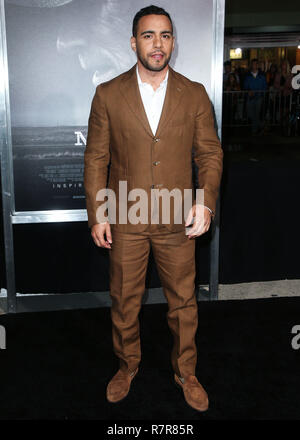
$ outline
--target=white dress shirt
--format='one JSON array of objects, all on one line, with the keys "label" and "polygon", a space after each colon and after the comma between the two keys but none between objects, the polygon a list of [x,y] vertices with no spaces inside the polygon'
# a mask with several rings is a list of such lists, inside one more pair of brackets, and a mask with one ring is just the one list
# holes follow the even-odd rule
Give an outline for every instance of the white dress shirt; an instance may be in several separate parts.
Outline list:
[{"label": "white dress shirt", "polygon": [[[150,83],[144,82],[141,79],[138,70],[138,64],[136,67],[136,71],[139,89],[143,104],[148,120],[150,126],[154,136],[156,132],[158,124],[160,119],[165,97],[167,86],[169,70],[168,69],[164,80],[160,84],[158,88],[154,92],[154,90]],[[205,206],[208,210],[212,213],[211,209]]]},{"label": "white dress shirt", "polygon": [[164,79],[160,84],[158,88],[154,91],[153,87],[148,83],[141,80],[138,70],[138,65],[136,69],[138,84],[142,100],[144,107],[153,135],[155,135],[160,118],[164,102],[167,86],[168,76],[169,72],[168,70]]}]

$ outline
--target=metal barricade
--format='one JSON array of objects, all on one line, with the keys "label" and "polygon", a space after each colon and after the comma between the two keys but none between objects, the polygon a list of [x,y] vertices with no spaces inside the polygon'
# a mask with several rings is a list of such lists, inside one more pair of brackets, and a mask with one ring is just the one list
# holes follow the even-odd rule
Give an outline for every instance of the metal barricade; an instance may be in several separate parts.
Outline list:
[{"label": "metal barricade", "polygon": [[[281,91],[269,89],[271,90],[239,91],[223,91],[223,110],[222,127],[237,127],[250,126],[255,116],[264,127],[269,126],[281,126],[286,128],[286,135],[299,135],[299,129],[300,119],[299,115],[300,109],[300,102],[299,91],[296,90],[285,96]],[[256,112],[256,115],[252,114]]]}]

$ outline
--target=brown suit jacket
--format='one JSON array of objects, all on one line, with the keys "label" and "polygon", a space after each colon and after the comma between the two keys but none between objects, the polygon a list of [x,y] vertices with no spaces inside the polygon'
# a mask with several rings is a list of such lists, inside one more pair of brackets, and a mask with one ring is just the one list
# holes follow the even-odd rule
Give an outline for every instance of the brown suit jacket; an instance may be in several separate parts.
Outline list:
[{"label": "brown suit jacket", "polygon": [[[204,189],[204,205],[215,211],[223,165],[223,152],[215,130],[211,103],[203,85],[188,79],[175,71],[169,65],[169,74],[164,104],[158,127],[154,137],[150,127],[138,87],[135,64],[130,70],[107,82],[100,84],[97,88],[92,102],[88,126],[87,144],[84,156],[84,183],[89,227],[97,223],[96,210],[104,202],[96,201],[96,195],[99,190],[106,187],[113,189],[117,196],[117,209],[116,224],[111,227],[124,232],[139,232],[146,229],[147,224],[120,224],[118,218],[118,207],[119,199],[118,189],[120,180],[126,180],[128,193],[132,188],[142,188],[147,192],[150,204],[151,198],[151,188],[166,189],[170,191],[174,188],[193,188],[192,177],[192,156],[198,168],[198,187]],[[170,223],[166,225],[171,232],[184,229],[184,218],[181,224],[174,224],[172,208]],[[128,210],[136,202],[126,201]],[[149,221],[151,212],[149,204]]]}]

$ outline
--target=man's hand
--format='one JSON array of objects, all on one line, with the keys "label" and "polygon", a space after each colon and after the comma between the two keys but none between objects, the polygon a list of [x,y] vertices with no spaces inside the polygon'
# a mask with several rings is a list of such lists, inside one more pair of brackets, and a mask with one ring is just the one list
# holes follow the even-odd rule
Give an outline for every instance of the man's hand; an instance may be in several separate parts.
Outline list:
[{"label": "man's hand", "polygon": [[[111,249],[112,239],[111,235],[111,231],[109,222],[104,222],[106,223],[101,223],[93,225],[91,230],[91,234],[96,245],[100,247],[105,247],[103,248]],[[105,236],[106,234],[106,238],[105,240]]]},{"label": "man's hand", "polygon": [[191,223],[194,216],[194,222],[192,227],[187,234],[189,238],[193,238],[201,235],[208,231],[211,221],[211,214],[208,208],[199,204],[193,206],[190,210],[186,221],[185,226],[191,225]]}]

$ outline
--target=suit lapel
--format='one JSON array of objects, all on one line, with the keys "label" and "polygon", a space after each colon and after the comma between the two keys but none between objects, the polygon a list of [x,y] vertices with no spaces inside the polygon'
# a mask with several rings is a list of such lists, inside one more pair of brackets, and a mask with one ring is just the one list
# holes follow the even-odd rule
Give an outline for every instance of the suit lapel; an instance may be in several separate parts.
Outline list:
[{"label": "suit lapel", "polygon": [[[148,134],[153,138],[153,135],[143,104],[138,85],[136,70],[136,63],[127,73],[120,85],[120,90],[133,114],[134,114],[141,123]],[[184,84],[176,78],[174,70],[169,65],[169,73],[165,98],[161,115],[155,136],[158,137],[168,122],[179,103],[183,94]]]},{"label": "suit lapel", "polygon": [[162,131],[167,124],[174,112],[178,106],[182,97],[185,85],[177,79],[174,71],[169,65],[169,73],[165,98],[163,107],[161,115],[155,136],[158,137],[160,136]]},{"label": "suit lapel", "polygon": [[133,113],[138,119],[142,124],[149,135],[153,138],[153,134],[150,126],[148,120],[143,104],[138,85],[136,73],[136,64],[127,72],[128,74],[121,83],[120,88],[121,92],[125,99],[129,107]]}]

